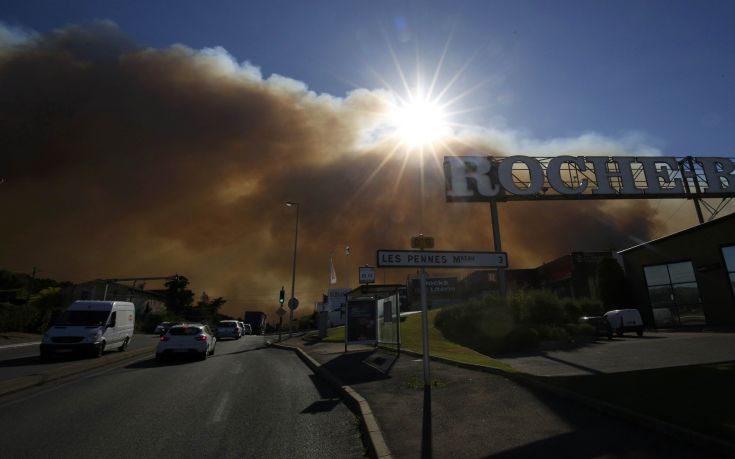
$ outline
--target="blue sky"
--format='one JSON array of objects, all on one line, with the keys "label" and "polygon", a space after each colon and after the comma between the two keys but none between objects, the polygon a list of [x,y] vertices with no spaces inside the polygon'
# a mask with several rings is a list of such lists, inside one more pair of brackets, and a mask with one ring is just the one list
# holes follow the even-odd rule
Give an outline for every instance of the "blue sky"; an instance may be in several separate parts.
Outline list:
[{"label": "blue sky", "polygon": [[305,82],[313,90],[339,96],[357,87],[378,88],[388,84],[401,93],[400,79],[389,50],[393,50],[410,81],[414,79],[418,61],[424,80],[430,79],[446,45],[447,51],[438,82],[440,89],[465,67],[446,98],[477,88],[451,107],[458,123],[517,130],[537,140],[577,136],[590,131],[614,138],[632,136],[668,155],[702,155],[735,156],[732,134],[735,122],[735,2],[649,2],[627,1],[566,2],[466,2],[332,1],[317,2],[285,1],[250,2],[224,1],[208,4],[196,1],[160,2],[113,1],[46,2],[25,0],[4,2],[0,18],[4,24],[44,32],[70,24],[82,24],[97,19],[111,19],[127,34],[144,46],[164,47],[178,42],[194,48],[222,46],[239,61],[248,61],[261,68],[265,76],[276,73]]}]

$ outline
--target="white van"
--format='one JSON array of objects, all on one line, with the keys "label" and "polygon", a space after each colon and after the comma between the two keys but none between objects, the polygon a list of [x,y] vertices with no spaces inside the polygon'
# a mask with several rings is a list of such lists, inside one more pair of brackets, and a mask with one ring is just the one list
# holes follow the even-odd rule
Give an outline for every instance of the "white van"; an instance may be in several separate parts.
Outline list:
[{"label": "white van", "polygon": [[98,357],[106,350],[117,348],[120,352],[125,351],[132,338],[134,331],[135,310],[133,304],[129,302],[113,301],[74,301],[50,329],[44,334],[40,348],[40,355],[43,360],[57,353],[67,353],[82,352],[94,355]]},{"label": "white van", "polygon": [[644,325],[640,313],[637,309],[621,309],[606,312],[604,316],[608,321],[612,329],[618,336],[622,336],[624,332],[635,331],[639,337],[643,335]]}]

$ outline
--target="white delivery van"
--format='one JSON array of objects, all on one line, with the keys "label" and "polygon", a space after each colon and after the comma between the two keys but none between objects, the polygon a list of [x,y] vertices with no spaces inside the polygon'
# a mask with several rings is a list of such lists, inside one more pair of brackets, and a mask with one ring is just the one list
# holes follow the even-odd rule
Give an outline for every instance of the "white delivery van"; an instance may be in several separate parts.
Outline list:
[{"label": "white delivery van", "polygon": [[132,338],[134,331],[135,311],[134,306],[131,302],[111,301],[74,301],[57,321],[44,334],[40,348],[40,355],[43,360],[54,354],[82,352],[100,357],[105,350],[116,349],[122,352],[126,349]]},{"label": "white delivery van", "polygon": [[640,313],[637,309],[621,309],[606,312],[604,316],[609,323],[612,329],[618,336],[622,336],[626,332],[631,331],[635,331],[638,336],[643,336],[644,326]]}]

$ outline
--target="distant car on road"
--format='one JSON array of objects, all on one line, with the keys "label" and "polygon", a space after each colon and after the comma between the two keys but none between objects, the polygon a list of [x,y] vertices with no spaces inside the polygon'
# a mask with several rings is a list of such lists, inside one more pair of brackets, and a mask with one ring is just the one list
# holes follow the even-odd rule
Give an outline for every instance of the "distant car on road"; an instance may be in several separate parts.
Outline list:
[{"label": "distant car on road", "polygon": [[643,335],[644,329],[644,325],[640,314],[637,309],[621,309],[606,312],[604,316],[613,330],[618,336],[622,336],[626,332],[635,331],[639,337]]},{"label": "distant car on road", "polygon": [[156,349],[156,360],[160,362],[164,361],[166,357],[194,355],[200,360],[205,360],[210,355],[214,354],[216,345],[216,338],[208,326],[201,324],[179,324],[173,326],[161,337]]},{"label": "distant car on road", "polygon": [[612,339],[613,335],[613,330],[608,321],[605,317],[599,316],[584,316],[579,318],[578,322],[581,324],[588,324],[594,327],[598,335],[602,335],[607,337],[608,339]]},{"label": "distant car on road", "polygon": [[229,337],[235,339],[240,339],[242,335],[242,330],[237,320],[223,320],[218,323],[216,329],[216,337],[219,339],[226,337]]},{"label": "distant car on road", "polygon": [[246,331],[246,325],[244,322],[240,321],[238,321],[238,325],[240,326],[241,332],[241,336],[243,336],[247,334]]},{"label": "distant car on road", "polygon": [[252,335],[252,328],[250,324],[243,324],[243,334],[246,335]]}]

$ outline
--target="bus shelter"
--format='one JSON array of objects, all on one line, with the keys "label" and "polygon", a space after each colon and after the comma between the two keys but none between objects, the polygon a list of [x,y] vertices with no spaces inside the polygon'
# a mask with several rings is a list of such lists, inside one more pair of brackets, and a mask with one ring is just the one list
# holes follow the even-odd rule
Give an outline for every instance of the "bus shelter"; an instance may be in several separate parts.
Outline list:
[{"label": "bus shelter", "polygon": [[367,284],[347,292],[345,336],[345,353],[349,344],[358,344],[380,346],[400,352],[400,306],[399,291],[406,286],[399,284],[387,284],[383,285]]}]

